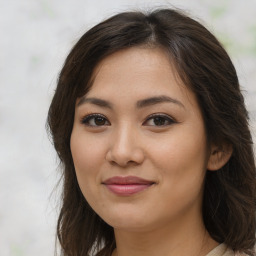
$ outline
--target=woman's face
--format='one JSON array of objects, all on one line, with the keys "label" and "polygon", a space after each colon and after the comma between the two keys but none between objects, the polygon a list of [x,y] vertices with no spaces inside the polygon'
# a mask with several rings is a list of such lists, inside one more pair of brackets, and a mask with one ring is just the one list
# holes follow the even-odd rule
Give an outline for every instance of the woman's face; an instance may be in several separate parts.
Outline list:
[{"label": "woman's face", "polygon": [[82,193],[95,212],[110,225],[117,229],[132,230],[149,230],[175,223],[201,219],[201,206],[204,180],[208,159],[208,151],[206,135],[203,119],[195,95],[180,82],[175,75],[174,70],[165,52],[159,49],[130,48],[116,53],[106,58],[99,64],[94,72],[94,80],[91,90],[83,97],[77,100],[74,123],[70,144],[77,177]]}]

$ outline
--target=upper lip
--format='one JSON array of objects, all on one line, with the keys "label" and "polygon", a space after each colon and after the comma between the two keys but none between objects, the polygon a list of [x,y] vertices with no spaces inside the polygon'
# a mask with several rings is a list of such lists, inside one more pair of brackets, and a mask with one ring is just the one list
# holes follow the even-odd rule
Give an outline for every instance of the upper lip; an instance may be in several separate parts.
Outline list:
[{"label": "upper lip", "polygon": [[141,185],[154,184],[155,182],[153,181],[144,179],[139,177],[133,176],[124,176],[126,177],[120,176],[114,176],[116,177],[112,177],[103,181],[102,183],[106,185],[116,184],[123,185],[136,184]]}]

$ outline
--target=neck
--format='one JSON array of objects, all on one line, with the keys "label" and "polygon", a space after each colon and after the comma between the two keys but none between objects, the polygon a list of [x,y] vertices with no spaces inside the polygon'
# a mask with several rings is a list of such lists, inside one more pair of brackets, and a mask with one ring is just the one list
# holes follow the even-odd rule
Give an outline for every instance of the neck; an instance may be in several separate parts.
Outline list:
[{"label": "neck", "polygon": [[194,256],[204,256],[219,244],[212,239],[206,230],[202,222],[189,222],[185,221],[178,224],[172,224],[159,228],[145,231],[131,231],[116,229],[115,228],[116,248],[112,255],[113,256],[156,256],[160,255],[171,256],[177,255],[181,256],[185,256],[189,255]]}]

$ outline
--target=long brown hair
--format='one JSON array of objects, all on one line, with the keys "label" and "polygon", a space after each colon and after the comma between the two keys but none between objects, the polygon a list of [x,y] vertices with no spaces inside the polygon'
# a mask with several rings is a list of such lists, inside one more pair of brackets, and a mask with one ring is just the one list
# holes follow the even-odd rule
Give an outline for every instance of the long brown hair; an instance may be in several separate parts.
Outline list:
[{"label": "long brown hair", "polygon": [[256,185],[255,178],[255,165],[252,140],[248,125],[248,115],[240,89],[238,78],[234,67],[228,55],[217,39],[202,25],[179,11],[170,9],[160,9],[149,13],[135,12],[125,12],[114,16],[95,26],[84,34],[70,52],[61,71],[55,93],[48,113],[48,127],[51,133],[54,145],[61,162],[63,173],[63,183],[62,204],[57,227],[57,234],[61,247],[63,256],[77,256],[93,254],[100,255],[110,255],[115,247],[115,241],[113,228],[104,222],[92,209],[80,191],[76,176],[70,149],[70,139],[74,118],[75,103],[77,98],[86,94],[92,85],[92,73],[96,65],[105,57],[122,49],[139,46],[152,47],[160,47],[166,51],[185,85],[189,87],[196,95],[202,111],[209,141],[220,146],[225,142],[233,146],[233,153],[227,164],[216,172],[206,171],[204,198],[203,197],[203,215],[205,227],[213,238],[220,243],[225,243],[235,251],[241,251],[254,256],[253,248],[255,243],[255,209],[256,205],[255,192]]}]

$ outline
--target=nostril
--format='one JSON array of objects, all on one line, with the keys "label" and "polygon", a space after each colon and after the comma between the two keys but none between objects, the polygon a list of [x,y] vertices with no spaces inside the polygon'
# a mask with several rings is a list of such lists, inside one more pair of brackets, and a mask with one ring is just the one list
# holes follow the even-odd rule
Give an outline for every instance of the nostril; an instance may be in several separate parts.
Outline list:
[{"label": "nostril", "polygon": [[144,160],[144,153],[142,149],[136,145],[132,147],[121,147],[121,145],[115,145],[115,147],[109,148],[109,149],[106,154],[106,160],[113,165],[117,164],[117,165],[125,167],[125,166],[129,165],[136,165],[141,164]]}]

